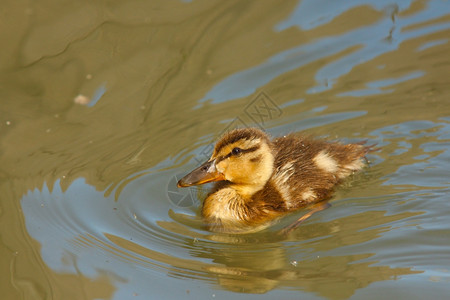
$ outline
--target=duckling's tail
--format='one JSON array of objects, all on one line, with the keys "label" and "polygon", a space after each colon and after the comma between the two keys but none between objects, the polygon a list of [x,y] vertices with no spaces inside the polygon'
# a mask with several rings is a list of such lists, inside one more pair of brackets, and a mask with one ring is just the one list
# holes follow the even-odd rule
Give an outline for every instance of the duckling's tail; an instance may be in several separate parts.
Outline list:
[{"label": "duckling's tail", "polygon": [[369,145],[366,145],[368,141],[367,140],[363,140],[365,141],[358,142],[354,144],[363,146],[362,156],[364,156],[369,153],[379,151],[383,148],[379,147],[376,146],[378,145],[377,143]]}]

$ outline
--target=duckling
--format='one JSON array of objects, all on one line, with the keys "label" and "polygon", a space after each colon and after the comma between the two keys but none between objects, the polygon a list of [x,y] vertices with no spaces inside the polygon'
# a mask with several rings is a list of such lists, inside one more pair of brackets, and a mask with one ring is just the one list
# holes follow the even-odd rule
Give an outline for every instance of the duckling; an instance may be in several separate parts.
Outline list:
[{"label": "duckling", "polygon": [[365,164],[365,155],[374,148],[360,144],[344,144],[292,134],[271,140],[268,134],[256,128],[234,129],[223,135],[216,144],[210,159],[177,182],[180,188],[212,182],[217,182],[204,202],[201,212],[209,230],[218,232],[239,233],[258,231],[270,225],[272,221],[286,214],[330,198],[334,188],[339,182],[363,168]]}]

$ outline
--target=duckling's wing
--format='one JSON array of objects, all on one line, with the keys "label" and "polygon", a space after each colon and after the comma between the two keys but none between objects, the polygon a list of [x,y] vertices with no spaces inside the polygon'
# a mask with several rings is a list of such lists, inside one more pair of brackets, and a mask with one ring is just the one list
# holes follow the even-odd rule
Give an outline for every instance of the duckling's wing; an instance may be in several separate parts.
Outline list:
[{"label": "duckling's wing", "polygon": [[273,143],[276,154],[275,159],[275,170],[271,179],[284,198],[288,207],[294,209],[329,198],[335,186],[343,179],[347,177],[354,172],[358,171],[363,168],[365,164],[363,158],[369,151],[366,146],[355,144],[344,145],[339,143],[331,143],[323,140],[304,137],[287,136],[282,138],[275,139]]}]

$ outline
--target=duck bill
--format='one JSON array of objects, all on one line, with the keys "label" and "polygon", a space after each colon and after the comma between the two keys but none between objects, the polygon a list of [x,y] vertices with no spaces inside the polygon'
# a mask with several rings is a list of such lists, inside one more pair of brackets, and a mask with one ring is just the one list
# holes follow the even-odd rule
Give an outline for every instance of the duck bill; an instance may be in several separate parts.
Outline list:
[{"label": "duck bill", "polygon": [[214,160],[211,161],[208,161],[203,164],[188,174],[178,181],[177,186],[180,187],[187,187],[195,185],[198,185],[210,182],[217,181],[226,180],[223,174],[217,171]]}]

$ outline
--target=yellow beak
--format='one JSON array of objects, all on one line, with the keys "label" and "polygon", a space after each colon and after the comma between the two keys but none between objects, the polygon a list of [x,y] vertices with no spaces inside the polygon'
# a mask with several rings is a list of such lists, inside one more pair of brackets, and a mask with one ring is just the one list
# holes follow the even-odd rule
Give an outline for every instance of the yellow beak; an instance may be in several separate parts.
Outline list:
[{"label": "yellow beak", "polygon": [[209,182],[225,180],[224,175],[218,171],[217,171],[214,160],[208,161],[203,164],[188,174],[178,181],[177,186],[180,187],[185,187],[207,183]]}]

